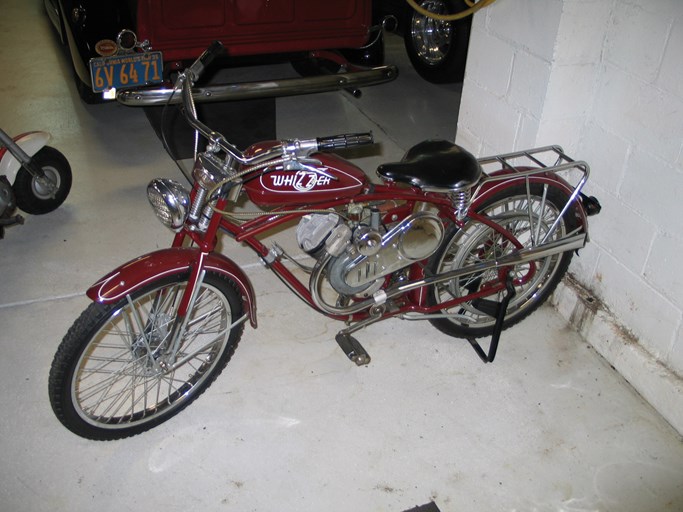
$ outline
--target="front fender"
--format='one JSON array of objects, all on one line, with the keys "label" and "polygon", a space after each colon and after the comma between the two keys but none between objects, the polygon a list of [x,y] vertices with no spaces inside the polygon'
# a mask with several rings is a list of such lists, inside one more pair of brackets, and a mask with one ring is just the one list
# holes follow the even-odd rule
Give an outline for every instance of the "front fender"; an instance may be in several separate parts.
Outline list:
[{"label": "front fender", "polygon": [[[43,131],[34,131],[21,134],[13,138],[14,142],[29,156],[33,156],[49,142],[50,138],[50,134]],[[16,175],[21,167],[21,163],[13,156],[6,147],[0,153],[0,175],[5,175],[10,183],[14,183]]]},{"label": "front fender", "polygon": [[[122,265],[105,276],[90,287],[86,293],[91,300],[103,304],[114,304],[129,294],[156,280],[172,275],[188,272],[192,266],[201,260],[201,251],[197,248],[168,248],[143,255]],[[234,281],[240,289],[252,327],[257,328],[255,294],[250,281],[236,263],[221,254],[210,253],[204,257],[203,266],[205,270],[217,273],[227,277]]]}]

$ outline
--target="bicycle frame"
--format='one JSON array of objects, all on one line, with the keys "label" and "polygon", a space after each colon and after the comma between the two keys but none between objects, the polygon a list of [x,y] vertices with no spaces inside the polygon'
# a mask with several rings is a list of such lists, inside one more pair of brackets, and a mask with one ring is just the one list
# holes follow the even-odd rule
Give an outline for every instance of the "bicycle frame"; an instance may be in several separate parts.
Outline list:
[{"label": "bicycle frame", "polygon": [[[215,214],[206,232],[201,234],[184,229],[175,236],[172,247],[181,248],[190,240],[205,254],[214,251],[219,230],[225,232],[237,242],[243,243],[250,247],[273,272],[301,299],[308,305],[332,318],[352,322],[366,320],[370,314],[368,308],[404,296],[393,308],[385,310],[380,319],[398,315],[434,315],[440,311],[475,299],[497,294],[505,289],[505,278],[512,265],[532,261],[537,258],[580,248],[586,244],[587,234],[582,233],[567,237],[558,242],[544,243],[534,248],[524,250],[521,242],[509,231],[487,217],[470,210],[467,219],[485,224],[511,243],[517,250],[495,262],[465,266],[447,274],[427,278],[419,265],[412,265],[409,274],[410,281],[384,290],[377,296],[358,303],[354,308],[354,314],[330,314],[318,308],[309,288],[280,260],[276,245],[270,249],[258,239],[258,235],[267,234],[287,224],[295,222],[311,210],[331,210],[349,203],[348,199],[336,201],[297,206],[298,211],[278,214],[278,209],[240,224]],[[404,189],[391,184],[373,186],[373,192],[354,198],[363,202],[396,201],[404,202],[384,213],[386,217],[396,216],[402,219],[412,212],[418,203],[428,204],[438,209],[439,215],[461,228],[465,221],[457,218],[450,201],[446,196],[422,191],[418,189]],[[426,306],[426,288],[453,278],[487,270],[493,268],[499,268],[499,282],[479,291],[433,306]],[[529,183],[560,184],[566,189],[567,185],[556,177],[538,176],[538,169],[513,178],[494,175],[482,188],[481,197],[489,196],[488,189],[501,183],[511,186],[521,179]],[[534,267],[530,266],[527,275],[517,280],[516,285],[528,281],[533,275]],[[223,210],[230,201],[226,198],[218,200],[215,210]],[[201,261],[190,278],[190,284],[195,283],[194,274],[200,271]],[[188,286],[185,294],[189,297],[192,293],[192,287]]]}]

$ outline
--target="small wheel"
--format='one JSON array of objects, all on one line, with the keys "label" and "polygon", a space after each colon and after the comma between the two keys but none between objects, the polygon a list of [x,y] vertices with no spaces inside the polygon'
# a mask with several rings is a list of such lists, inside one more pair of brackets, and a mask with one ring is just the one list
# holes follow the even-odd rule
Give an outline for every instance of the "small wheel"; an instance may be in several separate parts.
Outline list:
[{"label": "small wheel", "polygon": [[43,178],[32,176],[28,170],[22,167],[17,174],[13,187],[17,205],[20,209],[30,214],[43,214],[53,211],[61,205],[68,195],[72,182],[72,175],[69,163],[62,153],[51,147],[45,146],[32,157],[35,164],[42,169],[44,174]]},{"label": "small wheel", "polygon": [[[207,273],[197,293],[194,306],[182,322],[179,337],[173,336],[178,306],[189,277],[187,273],[158,280],[114,305],[91,304],[74,323],[60,345],[52,363],[49,379],[49,396],[54,413],[67,428],[82,437],[98,440],[108,440],[128,437],[145,431],[169,419],[191,403],[210,386],[230,360],[243,331],[243,305],[235,283],[221,276]],[[173,339],[179,339],[179,346],[173,347]]]},{"label": "small wheel", "polygon": [[[533,247],[546,236],[568,199],[567,195],[555,188],[544,189],[543,185],[531,184],[529,196],[525,186],[511,187],[493,196],[478,209],[515,236],[524,247]],[[471,221],[460,229],[455,228],[446,236],[444,244],[429,262],[430,271],[435,275],[472,264],[496,260],[516,249],[509,241],[490,227],[479,222]],[[520,264],[508,269],[513,279],[516,294],[509,303],[503,327],[506,328],[520,321],[531,313],[547,299],[568,269],[573,253],[569,251],[556,255],[548,256],[532,262]],[[491,335],[496,321],[481,299],[475,299],[442,311],[450,316],[429,321],[441,331],[454,337],[481,337]],[[431,288],[428,300],[430,305],[436,305],[483,290],[500,282],[503,277],[501,269],[493,269],[460,277]],[[575,229],[579,223],[572,208],[561,219],[556,229],[546,242],[558,239]],[[490,301],[501,302],[503,292],[484,298]]]},{"label": "small wheel", "polygon": [[[421,77],[432,83],[448,83],[462,81],[464,73],[470,34],[471,18],[467,17],[456,21],[442,21],[427,17],[410,8],[408,18],[408,24],[404,31],[404,41],[407,52],[413,66]],[[424,0],[419,3],[420,7],[437,14],[454,14],[465,10],[468,6],[461,0]]]}]

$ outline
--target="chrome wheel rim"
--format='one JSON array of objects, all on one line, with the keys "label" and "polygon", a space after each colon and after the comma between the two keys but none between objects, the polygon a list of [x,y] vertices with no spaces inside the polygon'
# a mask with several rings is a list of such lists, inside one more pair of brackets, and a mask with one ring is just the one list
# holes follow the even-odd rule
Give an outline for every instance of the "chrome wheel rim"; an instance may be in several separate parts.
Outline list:
[{"label": "chrome wheel rim", "polygon": [[[421,60],[430,65],[434,66],[439,64],[444,60],[450,49],[452,37],[453,27],[450,22],[442,21],[433,19],[415,12],[412,17],[410,28],[413,43],[416,54]],[[428,0],[423,2],[419,5],[427,10],[436,14],[448,14],[445,2],[440,0]]]},{"label": "chrome wheel rim", "polygon": [[[525,248],[533,247],[547,234],[559,213],[555,206],[537,197],[533,197],[530,210],[527,196],[518,196],[503,199],[487,207],[484,211],[490,218],[513,234]],[[495,260],[515,249],[511,243],[488,226],[472,222],[461,229],[457,237],[453,241],[452,248],[443,255],[439,267],[442,272],[472,264]],[[515,315],[536,301],[545,284],[554,276],[558,269],[562,255],[555,255],[536,261],[517,265],[509,271],[515,285],[516,294],[508,305],[508,316]],[[436,288],[437,300],[443,302],[475,292],[483,283],[492,283],[498,281],[498,269],[493,269],[477,274],[464,276]],[[472,327],[487,327],[495,324],[495,319],[479,310],[470,302],[465,302],[449,310],[457,310],[457,322]],[[566,230],[562,221],[546,242],[563,237]],[[503,291],[486,298],[500,302]]]},{"label": "chrome wheel rim", "polygon": [[34,177],[31,182],[31,188],[35,197],[44,200],[53,199],[61,184],[61,178],[59,173],[53,167],[43,167],[42,170],[44,174],[44,177]]},{"label": "chrome wheel rim", "polygon": [[[226,297],[215,288],[205,283],[199,293],[193,309],[189,314],[182,337],[179,351],[171,356],[168,352],[171,329],[185,283],[166,286],[150,292],[130,302],[110,316],[80,356],[72,378],[71,393],[78,415],[87,423],[104,429],[119,429],[145,423],[171,412],[184,404],[205,379],[209,377],[228,345],[231,328],[231,309]],[[168,363],[173,361],[186,361],[176,367]]]}]

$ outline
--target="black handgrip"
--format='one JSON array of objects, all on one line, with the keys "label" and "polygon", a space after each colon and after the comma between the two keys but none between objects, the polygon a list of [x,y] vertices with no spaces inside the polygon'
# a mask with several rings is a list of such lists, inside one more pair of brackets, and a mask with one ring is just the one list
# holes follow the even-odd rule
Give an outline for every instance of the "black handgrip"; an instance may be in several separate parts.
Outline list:
[{"label": "black handgrip", "polygon": [[371,132],[367,132],[365,133],[361,133],[343,134],[325,137],[317,138],[318,149],[322,151],[327,150],[333,150],[342,149],[354,146],[373,144],[374,142],[373,136]]},{"label": "black handgrip", "polygon": [[194,82],[199,79],[204,70],[214,59],[217,56],[223,52],[224,48],[223,44],[219,41],[213,41],[211,44],[186,71],[186,72],[193,83]]}]

